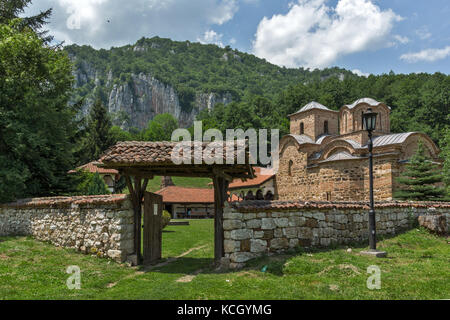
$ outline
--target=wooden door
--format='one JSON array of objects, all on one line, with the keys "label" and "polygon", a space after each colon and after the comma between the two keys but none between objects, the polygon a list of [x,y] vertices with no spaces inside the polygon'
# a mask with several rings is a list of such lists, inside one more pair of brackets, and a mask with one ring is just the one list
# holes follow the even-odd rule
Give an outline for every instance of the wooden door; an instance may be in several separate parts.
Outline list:
[{"label": "wooden door", "polygon": [[163,206],[162,196],[149,192],[145,192],[144,199],[144,217],[143,240],[143,259],[145,265],[153,264],[161,259],[162,245],[162,232],[161,225]]}]

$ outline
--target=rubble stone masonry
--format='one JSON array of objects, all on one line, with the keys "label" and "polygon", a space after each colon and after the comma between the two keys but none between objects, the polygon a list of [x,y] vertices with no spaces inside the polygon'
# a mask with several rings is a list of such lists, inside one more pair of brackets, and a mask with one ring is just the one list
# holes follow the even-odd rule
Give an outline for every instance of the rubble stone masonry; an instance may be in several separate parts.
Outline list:
[{"label": "rubble stone masonry", "polygon": [[[368,206],[363,203],[307,203],[283,201],[270,202],[266,201],[248,201],[225,206],[224,212],[224,239],[225,256],[223,263],[233,268],[242,267],[246,261],[264,254],[273,253],[279,253],[290,248],[303,247],[325,247],[336,244],[347,244],[368,241]],[[376,204],[376,223],[378,235],[393,235],[411,228],[416,224],[419,216],[439,216],[441,221],[445,219],[446,228],[448,233],[450,222],[450,203],[424,203],[387,202]]]},{"label": "rubble stone masonry", "polygon": [[125,261],[128,255],[132,254],[134,249],[134,226],[132,205],[126,195],[112,195],[107,196],[61,197],[22,200],[16,203],[0,206],[0,236],[31,236],[38,240],[47,241],[59,247],[72,248],[88,254],[94,254],[100,257],[108,257],[119,262]]}]

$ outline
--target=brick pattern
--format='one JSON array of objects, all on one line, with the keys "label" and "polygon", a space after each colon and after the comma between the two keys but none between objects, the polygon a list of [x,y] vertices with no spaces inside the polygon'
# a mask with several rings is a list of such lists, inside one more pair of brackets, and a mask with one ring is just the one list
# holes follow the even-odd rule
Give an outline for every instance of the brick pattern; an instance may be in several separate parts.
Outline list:
[{"label": "brick pattern", "polygon": [[[368,241],[368,212],[362,203],[330,203],[326,204],[312,203],[294,203],[273,202],[258,206],[256,203],[247,203],[233,204],[226,207],[224,211],[224,239],[225,257],[222,262],[232,268],[238,268],[244,266],[245,262],[253,258],[266,254],[279,253],[291,248],[302,247],[325,247],[336,244],[346,244]],[[377,234],[382,235],[393,235],[408,229],[412,227],[419,216],[432,216],[439,215],[446,219],[447,233],[450,225],[450,204],[400,203],[384,203],[377,206],[376,217]]]}]

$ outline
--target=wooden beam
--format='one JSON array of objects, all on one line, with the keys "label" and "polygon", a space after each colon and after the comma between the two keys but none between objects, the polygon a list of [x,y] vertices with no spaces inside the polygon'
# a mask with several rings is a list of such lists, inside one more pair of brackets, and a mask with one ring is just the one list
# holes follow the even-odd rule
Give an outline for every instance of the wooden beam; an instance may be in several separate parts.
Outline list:
[{"label": "wooden beam", "polygon": [[224,241],[223,218],[223,213],[224,203],[226,200],[228,186],[229,182],[224,179],[225,178],[216,175],[213,179],[214,186],[215,206],[214,229],[215,229],[214,240],[215,238],[214,251],[215,263],[220,263],[220,261],[224,255]]}]

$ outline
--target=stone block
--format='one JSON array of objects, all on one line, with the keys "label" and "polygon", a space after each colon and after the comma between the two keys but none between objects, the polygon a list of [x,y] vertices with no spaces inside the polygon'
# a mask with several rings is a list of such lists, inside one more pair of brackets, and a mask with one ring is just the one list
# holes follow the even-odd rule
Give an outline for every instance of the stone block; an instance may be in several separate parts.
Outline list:
[{"label": "stone block", "polygon": [[270,248],[275,250],[280,249],[288,248],[289,244],[288,239],[284,238],[280,238],[276,239],[272,239],[270,242]]},{"label": "stone block", "polygon": [[233,212],[233,211],[231,212],[225,212],[223,215],[224,220],[227,219],[238,220],[242,219],[243,215],[244,214],[237,212]]},{"label": "stone block", "polygon": [[237,230],[232,230],[231,233],[231,239],[236,240],[243,240],[252,238],[252,231],[247,229],[239,229]]},{"label": "stone block", "polygon": [[276,226],[281,228],[286,227],[288,227],[289,223],[289,222],[288,218],[276,218],[275,217],[274,222]]},{"label": "stone block", "polygon": [[249,250],[253,253],[257,253],[264,252],[267,250],[267,241],[258,239],[252,239],[251,242],[251,250]]},{"label": "stone block", "polygon": [[308,218],[306,221],[305,226],[310,228],[314,228],[318,227],[318,222],[317,220],[312,218]]},{"label": "stone block", "polygon": [[262,222],[261,229],[265,230],[269,230],[277,228],[276,227],[276,226],[273,219],[271,218],[262,218]]},{"label": "stone block", "polygon": [[249,252],[250,250],[250,240],[248,239],[244,240],[243,239],[240,243],[240,251],[243,252]]},{"label": "stone block", "polygon": [[261,219],[251,219],[253,220],[248,220],[246,223],[246,227],[250,229],[256,229],[261,228],[262,224],[262,223]]},{"label": "stone block", "polygon": [[288,239],[297,238],[298,234],[297,229],[296,227],[288,227],[283,229],[283,235],[287,237]]},{"label": "stone block", "polygon": [[228,231],[229,230],[241,229],[243,226],[243,224],[241,220],[234,220],[228,219],[223,221],[223,229]]},{"label": "stone block", "polygon": [[[254,254],[250,252],[236,252],[230,255],[230,259],[232,263],[243,263],[255,257],[255,254]],[[231,268],[231,265],[230,266]]]},{"label": "stone block", "polygon": [[239,241],[229,240],[224,240],[224,249],[225,253],[231,253],[236,252],[239,247],[240,247],[240,243]]}]

